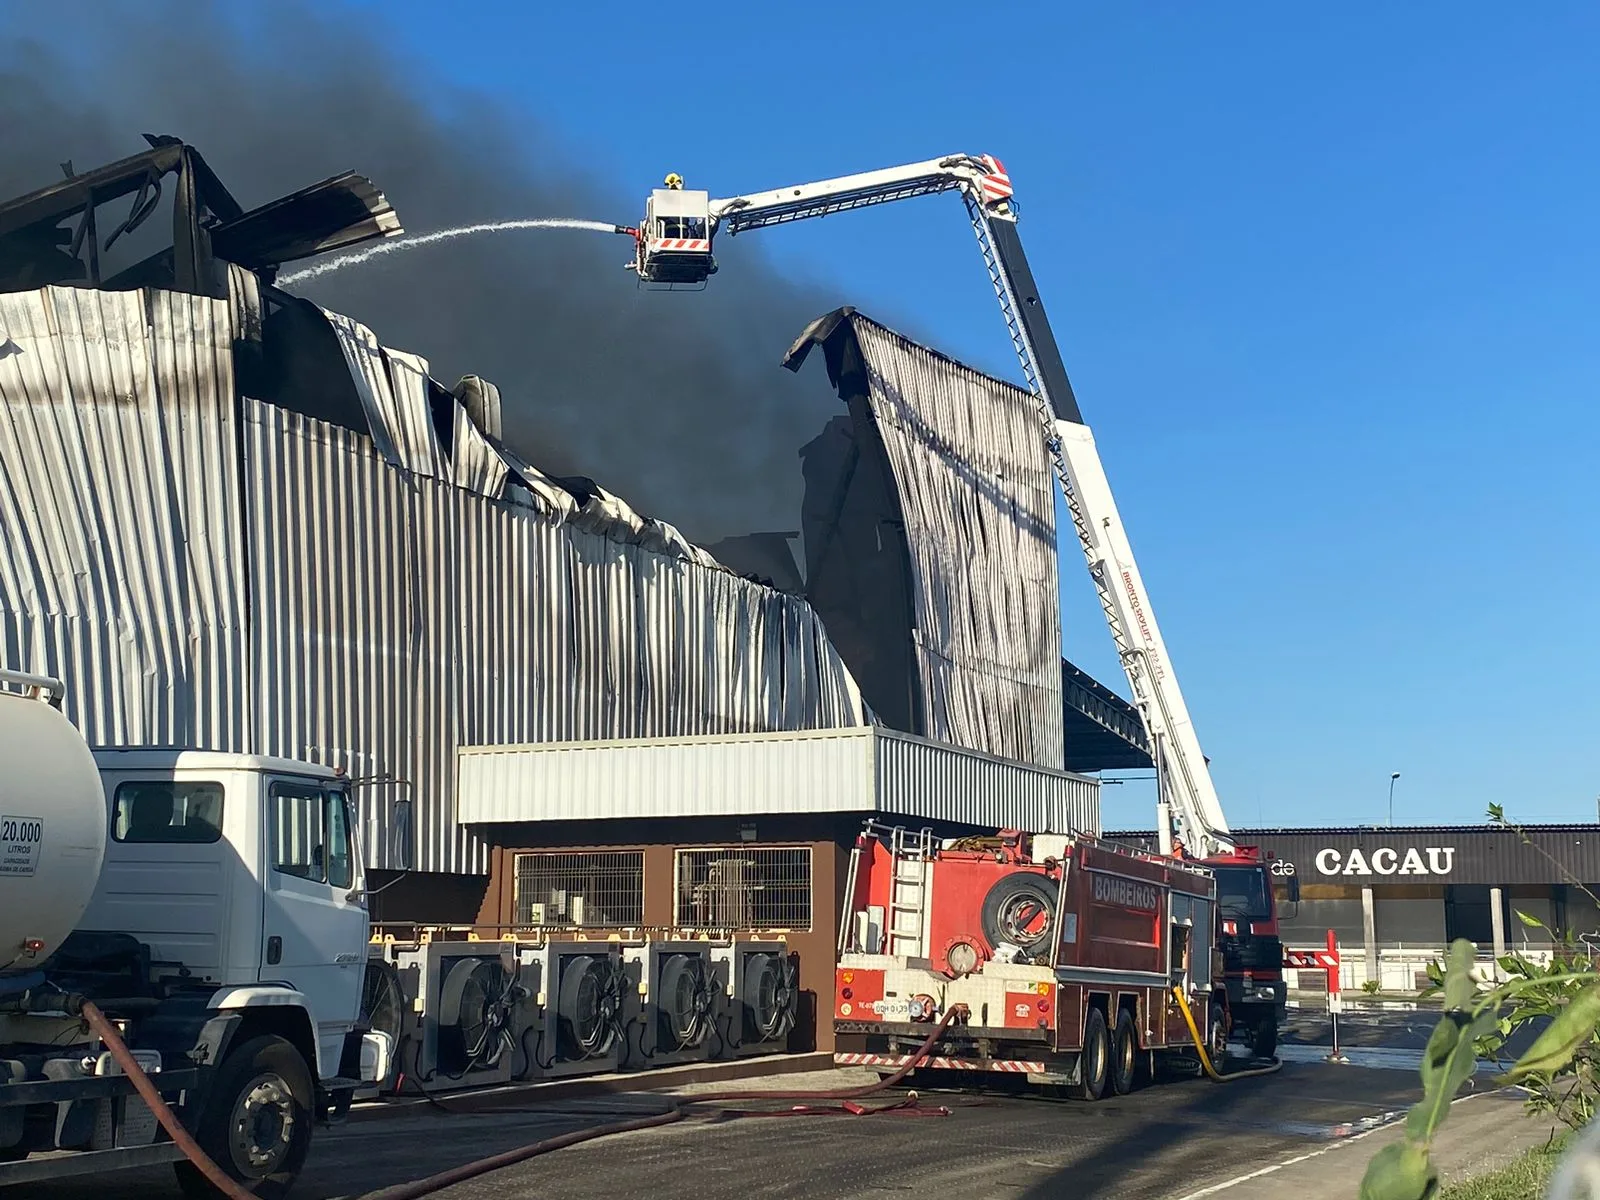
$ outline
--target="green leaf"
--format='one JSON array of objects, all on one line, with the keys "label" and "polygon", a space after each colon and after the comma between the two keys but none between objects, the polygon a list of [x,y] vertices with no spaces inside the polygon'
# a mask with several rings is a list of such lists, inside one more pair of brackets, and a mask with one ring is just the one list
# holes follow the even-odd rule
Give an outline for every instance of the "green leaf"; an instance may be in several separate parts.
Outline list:
[{"label": "green leaf", "polygon": [[1537,969],[1533,964],[1514,955],[1504,955],[1497,960],[1499,966],[1508,973],[1524,978],[1533,978]]},{"label": "green leaf", "polygon": [[1487,808],[1487,817],[1490,822],[1498,824],[1505,824],[1503,805],[1495,803],[1490,803]]},{"label": "green leaf", "polygon": [[1360,1200],[1431,1200],[1438,1190],[1438,1174],[1424,1147],[1412,1142],[1398,1142],[1383,1147],[1370,1161],[1361,1183],[1359,1194]]},{"label": "green leaf", "polygon": [[1463,1037],[1464,1013],[1445,1013],[1437,1024],[1424,1051],[1420,1072],[1425,1096],[1409,1110],[1406,1120],[1407,1138],[1420,1142],[1428,1142],[1448,1114],[1451,1101],[1460,1087],[1476,1070],[1476,1055],[1471,1037]]},{"label": "green leaf", "polygon": [[1600,984],[1589,986],[1579,993],[1561,1010],[1507,1074],[1508,1082],[1515,1082],[1534,1074],[1552,1074],[1568,1063],[1579,1048],[1595,1036],[1596,1026],[1600,1021]]},{"label": "green leaf", "polygon": [[1495,1003],[1486,1007],[1473,1019],[1466,1032],[1465,1037],[1475,1040],[1485,1037],[1494,1031],[1499,1023],[1499,1004]]},{"label": "green leaf", "polygon": [[1449,948],[1445,971],[1444,1005],[1447,1011],[1465,1009],[1470,1003],[1476,991],[1476,984],[1470,975],[1476,963],[1476,951],[1473,943],[1464,939],[1455,939]]},{"label": "green leaf", "polygon": [[1532,915],[1519,910],[1513,910],[1517,918],[1525,925],[1530,927],[1542,929],[1546,928],[1545,924],[1537,918]]}]

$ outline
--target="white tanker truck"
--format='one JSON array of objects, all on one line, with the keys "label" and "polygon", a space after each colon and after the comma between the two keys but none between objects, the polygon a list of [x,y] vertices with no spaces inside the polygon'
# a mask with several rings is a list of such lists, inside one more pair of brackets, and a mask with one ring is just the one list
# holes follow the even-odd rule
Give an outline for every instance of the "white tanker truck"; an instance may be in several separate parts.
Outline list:
[{"label": "white tanker truck", "polygon": [[127,749],[93,752],[58,707],[65,690],[58,681],[0,670],[0,1187],[171,1161],[188,1196],[238,1195],[207,1178],[163,1128],[90,1020],[106,1018],[189,1137],[245,1193],[266,1198],[285,1195],[303,1166],[314,1123],[343,1117],[355,1089],[387,1074],[387,1038],[362,1032],[358,1022],[370,927],[362,869],[344,779],[320,766],[266,758],[180,750]]}]

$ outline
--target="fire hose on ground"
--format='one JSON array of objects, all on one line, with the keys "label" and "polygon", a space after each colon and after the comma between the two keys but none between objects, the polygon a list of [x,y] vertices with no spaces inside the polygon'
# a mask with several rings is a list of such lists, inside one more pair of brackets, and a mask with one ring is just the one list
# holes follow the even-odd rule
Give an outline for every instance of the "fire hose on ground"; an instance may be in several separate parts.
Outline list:
[{"label": "fire hose on ground", "polygon": [[81,1014],[93,1032],[106,1046],[118,1066],[131,1080],[136,1091],[174,1142],[210,1183],[231,1200],[253,1200],[252,1193],[226,1175],[204,1151],[167,1104],[126,1046],[115,1027],[90,1000],[82,1001]]},{"label": "fire hose on ground", "polygon": [[949,1108],[920,1109],[914,1093],[901,1100],[875,1108],[858,1105],[856,1101],[892,1087],[930,1056],[943,1033],[956,1018],[968,1014],[964,1004],[949,1009],[917,1050],[896,1072],[874,1083],[855,1088],[828,1091],[788,1092],[751,1090],[716,1092],[676,1101],[669,1111],[647,1117],[617,1122],[550,1138],[448,1170],[427,1178],[379,1191],[372,1200],[418,1200],[451,1186],[549,1152],[611,1135],[667,1125],[686,1119],[693,1106],[730,1101],[769,1100],[839,1102],[839,1109],[819,1109],[803,1104],[788,1109],[765,1112],[723,1112],[724,1117],[843,1114],[868,1116],[886,1113],[901,1115],[949,1115]]},{"label": "fire hose on ground", "polygon": [[[895,1072],[872,1084],[847,1089],[786,1092],[753,1090],[716,1092],[676,1101],[667,1112],[611,1123],[550,1138],[453,1168],[423,1179],[382,1190],[374,1200],[419,1200],[443,1189],[544,1154],[603,1137],[668,1125],[686,1119],[694,1106],[732,1101],[766,1101],[836,1102],[837,1108],[819,1108],[803,1102],[785,1110],[724,1110],[722,1117],[813,1115],[949,1115],[949,1108],[921,1109],[915,1094],[872,1109],[854,1102],[893,1087],[928,1058],[951,1022],[967,1013],[964,1005],[948,1010],[919,1047]],[[92,1002],[84,1000],[81,1013],[167,1133],[199,1171],[229,1200],[252,1200],[252,1192],[229,1177],[203,1150],[169,1107],[126,1046],[115,1027]],[[1282,1063],[1221,1074],[1212,1063],[1186,998],[1178,987],[1173,989],[1205,1072],[1213,1080],[1220,1082],[1275,1073]]]},{"label": "fire hose on ground", "polygon": [[[787,1092],[753,1090],[718,1092],[676,1101],[668,1112],[603,1125],[550,1138],[377,1193],[379,1200],[416,1200],[445,1188],[540,1155],[602,1137],[667,1125],[684,1120],[693,1106],[730,1101],[770,1100],[839,1102],[838,1108],[817,1108],[803,1103],[782,1111],[723,1111],[722,1117],[813,1115],[949,1115],[949,1108],[921,1109],[915,1094],[873,1109],[854,1102],[895,1085],[927,1058],[950,1023],[967,1012],[964,1006],[954,1006],[948,1011],[917,1050],[897,1071],[872,1085],[831,1091]],[[229,1177],[200,1147],[132,1055],[114,1025],[91,1001],[83,1000],[81,1014],[171,1139],[210,1183],[231,1200],[255,1200],[251,1191]]]},{"label": "fire hose on ground", "polygon": [[1223,1074],[1218,1071],[1212,1063],[1186,997],[1180,987],[1174,987],[1172,991],[1184,1016],[1186,1024],[1199,1056],[1202,1067],[1208,1077],[1217,1082],[1228,1082],[1236,1079],[1260,1076],[1275,1073],[1281,1069],[1282,1063],[1276,1060],[1268,1066],[1244,1069]]}]

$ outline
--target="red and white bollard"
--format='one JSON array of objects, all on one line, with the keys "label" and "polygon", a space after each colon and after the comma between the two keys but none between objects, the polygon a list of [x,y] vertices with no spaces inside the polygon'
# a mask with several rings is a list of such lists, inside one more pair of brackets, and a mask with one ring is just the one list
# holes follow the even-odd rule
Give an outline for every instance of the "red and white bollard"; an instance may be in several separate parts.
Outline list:
[{"label": "red and white bollard", "polygon": [[1340,1050],[1338,1032],[1338,1015],[1342,1009],[1341,962],[1337,940],[1333,930],[1328,930],[1327,935],[1326,949],[1315,953],[1318,963],[1326,970],[1328,983],[1327,987],[1332,1031],[1332,1050],[1325,1060],[1334,1063],[1348,1063],[1348,1059]]},{"label": "red and white bollard", "polygon": [[1326,935],[1326,948],[1313,951],[1285,951],[1285,965],[1308,970],[1323,970],[1327,981],[1327,992],[1332,1030],[1332,1049],[1325,1062],[1348,1063],[1348,1058],[1340,1051],[1338,1037],[1338,1015],[1342,1010],[1341,961],[1337,939],[1330,929]]}]

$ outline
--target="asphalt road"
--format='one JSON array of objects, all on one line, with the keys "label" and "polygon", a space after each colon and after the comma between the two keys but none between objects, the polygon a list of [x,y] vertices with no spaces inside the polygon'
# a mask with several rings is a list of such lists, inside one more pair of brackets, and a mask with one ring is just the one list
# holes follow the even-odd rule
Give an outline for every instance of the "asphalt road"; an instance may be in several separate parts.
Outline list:
[{"label": "asphalt road", "polygon": [[[1095,1104],[1020,1096],[923,1093],[922,1106],[948,1105],[950,1116],[797,1116],[778,1119],[692,1120],[561,1150],[439,1192],[443,1200],[579,1200],[692,1195],[698,1200],[770,1197],[789,1200],[931,1194],[1035,1200],[1058,1197],[1172,1200],[1395,1119],[1418,1095],[1416,1061],[1435,1013],[1348,1014],[1341,1027],[1352,1050],[1388,1051],[1395,1060],[1368,1065],[1326,1064],[1326,1013],[1294,1014],[1285,1036],[1286,1062],[1279,1074],[1221,1085],[1202,1079],[1180,1079]],[[312,1200],[356,1197],[579,1127],[662,1110],[661,1098],[640,1096],[565,1103],[558,1109],[465,1115],[437,1113],[347,1126],[320,1134],[295,1197]],[[148,1200],[176,1195],[166,1168],[103,1178],[95,1183],[19,1189],[6,1200],[101,1200],[107,1195]],[[847,1071],[769,1083],[783,1087],[837,1086],[862,1078]],[[744,1108],[783,1107],[752,1102]]]}]

